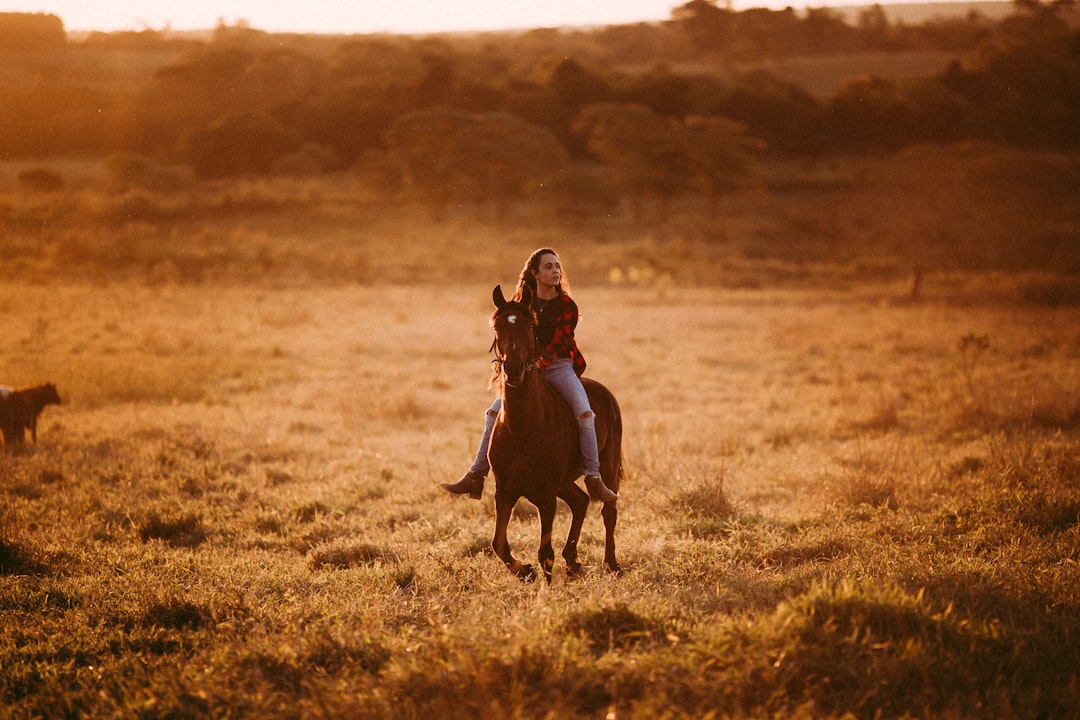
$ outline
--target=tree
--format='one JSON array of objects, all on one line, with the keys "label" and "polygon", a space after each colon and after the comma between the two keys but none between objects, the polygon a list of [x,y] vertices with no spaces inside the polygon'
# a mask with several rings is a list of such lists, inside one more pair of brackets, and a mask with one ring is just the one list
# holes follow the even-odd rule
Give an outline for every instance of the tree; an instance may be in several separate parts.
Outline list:
[{"label": "tree", "polygon": [[279,123],[266,115],[239,114],[225,116],[190,134],[186,139],[185,145],[190,162],[197,177],[205,179],[250,174],[261,174],[269,172],[278,160],[296,150],[299,144],[298,140]]},{"label": "tree", "polygon": [[600,103],[585,107],[575,124],[575,131],[582,136],[589,151],[611,168],[616,185],[630,202],[635,218],[643,218],[646,200],[655,200],[660,218],[665,220],[672,199],[691,185],[695,176],[694,164],[689,156],[681,123],[660,115],[643,105],[633,104]]},{"label": "tree", "polygon": [[440,160],[452,193],[461,199],[473,202],[479,206],[491,205],[499,215],[505,215],[513,202],[538,186],[567,161],[567,153],[551,132],[507,113],[494,113],[477,116],[449,138],[442,151]]},{"label": "tree", "polygon": [[712,114],[724,116],[745,124],[751,132],[765,141],[771,151],[783,154],[806,156],[819,154],[826,148],[824,130],[826,123],[825,112],[821,105],[800,86],[780,79],[765,70],[755,70],[735,77],[719,98]]},{"label": "tree", "polygon": [[0,48],[6,51],[15,50],[53,49],[65,45],[66,37],[64,25],[60,17],[54,14],[38,13],[0,13]]},{"label": "tree", "polygon": [[672,10],[672,22],[678,26],[699,52],[723,52],[729,48],[733,39],[735,24],[735,15],[729,6],[722,8],[717,6],[716,0],[692,0]]},{"label": "tree", "polygon": [[288,125],[295,128],[304,140],[330,148],[346,164],[352,163],[366,151],[377,148],[385,132],[396,120],[412,108],[408,94],[396,88],[384,89],[373,88],[360,80],[349,83],[335,83],[307,102],[277,108],[274,113]]},{"label": "tree", "polygon": [[449,199],[447,169],[442,161],[442,151],[447,141],[473,120],[473,115],[467,111],[446,106],[436,106],[402,116],[394,121],[383,135],[383,139],[392,160],[399,168],[405,184],[411,191],[413,195],[431,202],[435,208],[441,209]]},{"label": "tree", "polygon": [[139,104],[140,109],[137,120],[138,134],[145,138],[144,143],[172,148],[180,137],[225,115],[241,113],[248,109],[243,76],[252,59],[252,54],[243,48],[210,44],[188,51],[178,61],[161,67],[154,72]]},{"label": "tree", "polygon": [[501,213],[507,212],[513,201],[538,188],[543,181],[567,161],[567,152],[549,130],[507,113],[476,114],[453,108],[441,106],[409,114],[396,121],[385,134],[384,139],[391,156],[399,163],[406,181],[416,195],[432,202],[437,211],[452,199],[490,207]]},{"label": "tree", "polygon": [[808,8],[802,24],[805,47],[813,52],[835,52],[855,49],[857,42],[858,33],[848,25],[840,11],[827,7]]},{"label": "tree", "polygon": [[763,144],[751,138],[745,125],[725,118],[694,116],[685,120],[685,139],[688,154],[691,159],[697,182],[714,215],[718,212],[720,197],[744,188],[750,179],[750,153],[762,148]]},{"label": "tree", "polygon": [[724,86],[720,79],[704,74],[677,74],[662,66],[656,68],[636,79],[623,93],[623,97],[626,101],[645,105],[659,114],[677,118],[692,114],[715,114],[718,99],[723,96]]},{"label": "tree", "polygon": [[883,7],[879,3],[861,10],[858,15],[857,26],[862,36],[862,41],[867,50],[888,50],[888,43],[891,30],[891,24]]},{"label": "tree", "polygon": [[893,151],[901,147],[912,139],[913,117],[895,82],[877,76],[856,78],[850,81],[835,94],[829,107],[835,137],[834,142],[839,148],[855,150],[880,150]]},{"label": "tree", "polygon": [[587,68],[579,62],[570,58],[563,58],[551,69],[548,84],[555,96],[562,105],[575,113],[584,105],[606,99],[610,93],[608,83],[597,73]]}]

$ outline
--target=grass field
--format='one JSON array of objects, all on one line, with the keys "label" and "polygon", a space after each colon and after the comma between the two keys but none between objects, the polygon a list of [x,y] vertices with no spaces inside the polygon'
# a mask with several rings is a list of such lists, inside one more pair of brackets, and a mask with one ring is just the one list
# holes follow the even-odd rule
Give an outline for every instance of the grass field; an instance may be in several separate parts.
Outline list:
[{"label": "grass field", "polygon": [[[42,414],[38,446],[0,453],[0,714],[13,717],[701,718],[706,717],[1076,717],[1080,706],[1080,307],[1001,300],[1005,279],[928,275],[920,302],[907,301],[904,283],[870,282],[837,288],[687,287],[662,282],[610,284],[601,264],[562,246],[583,314],[578,336],[594,377],[609,383],[624,407],[626,467],[618,535],[622,578],[603,573],[600,510],[592,506],[580,546],[589,575],[570,581],[557,563],[553,583],[521,584],[487,549],[494,523],[491,483],[482,502],[451,497],[437,487],[467,468],[487,404],[489,290],[514,283],[517,259],[489,275],[465,263],[442,282],[290,283],[65,280],[0,284],[6,350],[0,357],[0,380],[13,385],[56,381],[65,403]],[[523,504],[509,532],[520,557],[535,556],[538,516]],[[455,268],[453,245],[432,254]],[[570,515],[556,519],[557,553]],[[508,247],[505,258],[523,258],[532,246]]]}]

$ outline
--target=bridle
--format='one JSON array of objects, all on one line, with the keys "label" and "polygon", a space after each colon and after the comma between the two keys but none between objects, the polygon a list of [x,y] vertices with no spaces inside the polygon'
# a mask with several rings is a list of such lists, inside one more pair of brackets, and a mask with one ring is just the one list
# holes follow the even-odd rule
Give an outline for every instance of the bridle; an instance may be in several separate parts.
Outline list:
[{"label": "bridle", "polygon": [[[498,330],[488,352],[494,352],[496,356],[492,362],[496,368],[496,372],[501,375],[506,386],[511,387],[518,387],[524,380],[525,376],[539,365],[539,358],[534,356],[525,364],[521,375],[522,380],[518,382],[511,382],[505,371],[506,357],[499,354],[498,341]],[[528,313],[529,317],[528,326],[528,331],[533,340],[533,348],[535,349],[535,333],[536,324],[531,318],[531,313]],[[500,309],[493,320],[493,325],[497,326],[499,321],[506,313],[506,309]]]}]

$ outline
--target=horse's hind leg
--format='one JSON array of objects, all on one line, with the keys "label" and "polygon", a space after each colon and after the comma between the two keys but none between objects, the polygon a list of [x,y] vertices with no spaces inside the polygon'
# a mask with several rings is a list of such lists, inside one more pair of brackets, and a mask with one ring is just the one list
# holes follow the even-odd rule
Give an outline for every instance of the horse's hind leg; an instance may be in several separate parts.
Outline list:
[{"label": "horse's hind leg", "polygon": [[541,530],[541,537],[538,552],[538,561],[543,570],[546,581],[550,583],[552,578],[552,572],[554,561],[554,553],[552,542],[553,523],[556,509],[556,497],[552,495],[536,503],[539,511]]},{"label": "horse's hind leg", "polygon": [[579,577],[582,573],[582,567],[578,559],[578,544],[583,523],[589,507],[589,496],[574,483],[569,483],[559,491],[558,496],[566,502],[572,511],[572,521],[562,555],[567,564],[567,574],[572,577]]},{"label": "horse's hind leg", "polygon": [[600,513],[604,519],[604,564],[612,573],[622,574],[622,567],[615,558],[615,525],[619,520],[619,508],[617,499],[605,504]]},{"label": "horse's hind leg", "polygon": [[507,527],[517,498],[511,498],[501,495],[496,491],[496,527],[491,546],[495,553],[513,573],[523,580],[533,580],[536,576],[535,570],[531,565],[523,564],[513,556],[507,538]]},{"label": "horse's hind leg", "polygon": [[[601,463],[605,481],[612,490],[621,493],[621,484],[624,476],[623,469],[621,425],[616,407],[607,436],[608,440],[601,455]],[[604,503],[601,511],[605,527],[605,555],[604,564],[612,573],[621,574],[622,570],[616,558],[615,545],[615,532],[618,516],[617,500]]]}]

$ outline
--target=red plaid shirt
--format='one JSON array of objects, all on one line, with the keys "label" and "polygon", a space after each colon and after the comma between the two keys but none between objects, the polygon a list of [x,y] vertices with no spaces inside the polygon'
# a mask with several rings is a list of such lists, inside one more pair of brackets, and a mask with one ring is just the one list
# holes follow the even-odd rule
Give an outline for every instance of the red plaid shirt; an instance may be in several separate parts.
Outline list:
[{"label": "red plaid shirt", "polygon": [[559,358],[570,358],[577,375],[581,377],[586,367],[586,361],[577,346],[574,334],[579,317],[577,305],[569,295],[563,293],[545,302],[534,297],[533,306],[537,313],[538,321],[536,336],[540,346],[539,357],[539,366],[542,371],[552,362]]}]

